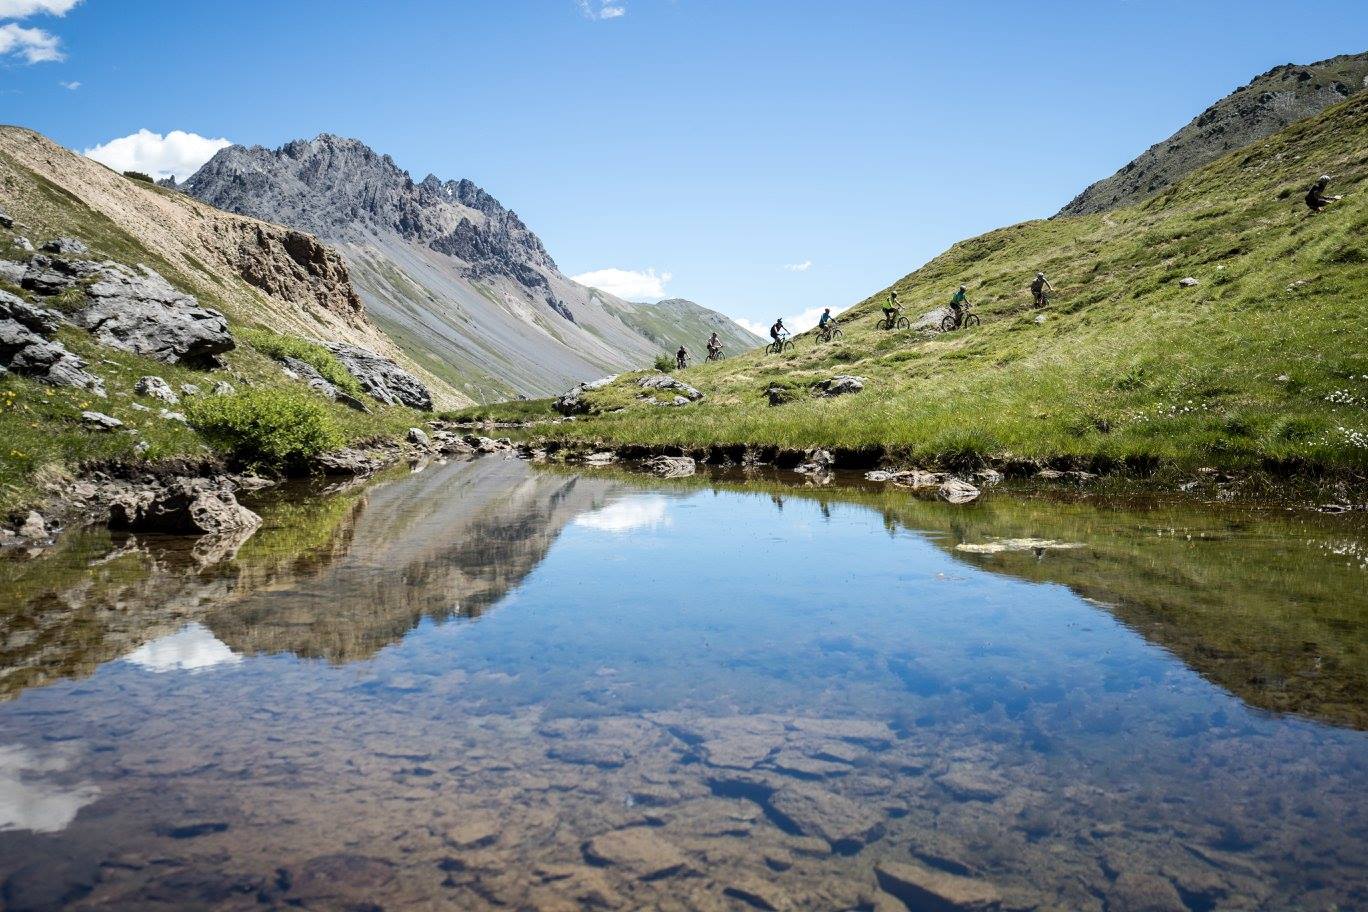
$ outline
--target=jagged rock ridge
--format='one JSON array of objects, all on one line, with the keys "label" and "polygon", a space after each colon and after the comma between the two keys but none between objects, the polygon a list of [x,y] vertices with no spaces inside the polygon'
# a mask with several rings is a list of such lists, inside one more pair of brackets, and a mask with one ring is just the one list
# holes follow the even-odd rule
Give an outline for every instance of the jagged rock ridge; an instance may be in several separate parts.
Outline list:
[{"label": "jagged rock ridge", "polygon": [[1079,215],[1100,212],[1135,203],[1163,190],[1187,174],[1228,153],[1276,133],[1292,123],[1310,117],[1368,87],[1368,53],[1339,56],[1305,66],[1287,64],[1273,68],[1217,102],[1169,138],[1155,145],[1110,177],[1092,184],[1059,211],[1058,215]]},{"label": "jagged rock ridge", "polygon": [[[477,399],[500,399],[515,394],[550,395],[574,382],[649,363],[657,353],[683,345],[699,349],[706,337],[698,313],[681,316],[672,308],[632,303],[582,286],[563,275],[539,239],[516,214],[470,180],[413,179],[390,158],[353,139],[324,134],[312,140],[295,140],[276,149],[236,146],[221,150],[179,189],[218,207],[312,232],[336,244],[347,257],[368,312],[397,339],[409,354]],[[760,340],[726,318],[700,307],[723,331],[734,351],[754,346]]]}]

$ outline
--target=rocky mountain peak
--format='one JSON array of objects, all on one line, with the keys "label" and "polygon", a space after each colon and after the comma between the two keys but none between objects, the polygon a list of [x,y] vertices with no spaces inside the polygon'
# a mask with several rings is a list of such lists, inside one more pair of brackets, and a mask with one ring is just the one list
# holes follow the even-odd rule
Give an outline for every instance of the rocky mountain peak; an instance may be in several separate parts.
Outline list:
[{"label": "rocky mountain peak", "polygon": [[1230,152],[1267,137],[1297,121],[1308,118],[1368,87],[1368,53],[1335,57],[1308,65],[1286,64],[1276,66],[1216,102],[1171,137],[1155,145],[1113,175],[1086,188],[1060,211],[1059,215],[1078,215],[1105,211],[1138,202],[1156,194],[1188,174]]},{"label": "rocky mountain peak", "polygon": [[369,233],[393,233],[464,261],[471,278],[505,275],[532,289],[544,289],[547,283],[543,272],[559,272],[541,242],[514,213],[469,179],[444,181],[431,173],[417,183],[387,155],[377,153],[360,140],[324,133],[311,140],[293,140],[274,150],[259,146],[233,146],[220,151],[182,186],[185,192],[220,208],[309,231],[327,239],[345,241]]}]

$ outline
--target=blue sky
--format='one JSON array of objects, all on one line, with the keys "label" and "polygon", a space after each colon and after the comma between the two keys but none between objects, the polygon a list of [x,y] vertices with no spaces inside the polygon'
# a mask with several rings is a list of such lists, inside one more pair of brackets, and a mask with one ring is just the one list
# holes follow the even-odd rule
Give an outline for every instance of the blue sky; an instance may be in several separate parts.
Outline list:
[{"label": "blue sky", "polygon": [[[274,146],[324,131],[359,137],[415,174],[471,178],[520,213],[569,275],[608,269],[655,274],[636,281],[758,323],[824,306],[845,307],[914,268],[958,239],[1015,221],[1049,215],[1092,180],[1105,176],[1249,78],[1281,62],[1305,62],[1368,49],[1368,4],[1242,0],[1120,0],[926,3],[907,0],[468,0],[462,1],[232,0],[172,4],[138,0],[0,0],[0,121],[23,124],[80,151],[145,129]],[[206,147],[180,140],[170,151],[207,154]]]}]

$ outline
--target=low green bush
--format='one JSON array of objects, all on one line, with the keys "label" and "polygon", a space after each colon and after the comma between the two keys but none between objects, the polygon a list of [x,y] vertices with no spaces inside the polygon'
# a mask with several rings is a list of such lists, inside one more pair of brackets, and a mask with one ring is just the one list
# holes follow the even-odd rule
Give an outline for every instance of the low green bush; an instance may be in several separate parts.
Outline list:
[{"label": "low green bush", "polygon": [[667,373],[675,369],[676,365],[675,358],[668,354],[661,354],[656,356],[653,365],[655,370],[663,373]]},{"label": "low green bush", "polygon": [[185,402],[185,411],[190,424],[212,444],[246,465],[268,468],[283,468],[302,465],[309,457],[342,445],[342,434],[326,407],[316,397],[297,389],[285,387],[263,388],[258,387],[230,395],[193,397]]},{"label": "low green bush", "polygon": [[276,360],[291,357],[308,364],[333,385],[355,397],[363,396],[363,391],[359,383],[343,366],[333,354],[321,345],[299,337],[285,335],[261,328],[246,328],[238,332],[254,349]]},{"label": "low green bush", "polygon": [[133,170],[123,171],[123,176],[129,179],[147,183],[155,183],[154,179],[146,173]]}]

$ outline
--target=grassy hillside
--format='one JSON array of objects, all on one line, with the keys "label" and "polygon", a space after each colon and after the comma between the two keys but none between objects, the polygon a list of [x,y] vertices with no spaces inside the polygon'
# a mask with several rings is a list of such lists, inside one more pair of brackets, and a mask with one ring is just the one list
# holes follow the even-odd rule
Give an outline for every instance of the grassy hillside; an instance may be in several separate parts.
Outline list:
[{"label": "grassy hillside", "polygon": [[706,354],[705,343],[712,332],[717,332],[727,354],[738,354],[762,344],[764,340],[724,316],[685,299],[667,299],[654,304],[639,304],[630,309],[618,306],[600,298],[605,308],[619,317],[622,321],[658,346],[662,352],[672,354],[682,345],[701,360]]},{"label": "grassy hillside", "polygon": [[[635,402],[630,376],[593,396],[599,416],[554,428],[558,436],[663,444],[737,443],[882,449],[897,459],[928,460],[972,456],[1076,457],[1244,467],[1279,462],[1307,469],[1360,471],[1368,467],[1368,104],[1366,93],[1206,167],[1148,202],[1105,214],[1023,223],[962,242],[894,285],[913,318],[945,301],[962,281],[984,322],[981,328],[946,333],[875,330],[883,290],[843,314],[844,341],[818,345],[809,333],[782,357],[757,351],[681,374],[707,395],[703,404],[667,410]],[[1332,190],[1347,199],[1311,217],[1301,199],[1311,180],[1325,171],[1337,177]],[[809,391],[809,384],[839,374],[855,374],[869,381],[862,393],[826,400]],[[1036,270],[1046,271],[1057,291],[1045,312],[1033,309],[1027,286]],[[795,401],[772,407],[764,391],[775,383],[795,389]],[[1185,276],[1198,279],[1196,287],[1179,286]]]},{"label": "grassy hillside", "polygon": [[[225,356],[226,369],[206,371],[173,366],[97,344],[90,334],[70,326],[60,329],[57,338],[107,384],[108,396],[103,399],[85,390],[57,388],[10,373],[0,377],[0,518],[37,501],[43,484],[74,470],[82,461],[238,454],[245,440],[228,439],[222,431],[208,435],[159,413],[165,404],[132,392],[139,377],[160,375],[175,387],[190,382],[207,391],[218,380],[228,380],[254,409],[265,395],[291,415],[315,418],[330,443],[338,443],[380,436],[398,436],[420,419],[416,411],[369,402],[370,414],[362,414],[317,396],[301,383],[287,379],[268,354],[285,343],[292,354],[332,356],[296,336],[267,332],[256,325],[268,306],[283,308],[235,277],[203,267],[202,275],[193,275],[176,260],[154,249],[72,194],[0,152],[0,174],[7,192],[5,206],[35,245],[61,235],[76,235],[92,248],[88,258],[152,266],[177,287],[193,292],[202,304],[225,312],[239,347]],[[112,433],[94,430],[80,419],[83,409],[105,413],[123,421],[125,427]],[[0,259],[24,261],[33,255],[11,240],[11,232],[0,230]],[[45,307],[62,307],[62,299],[37,297],[0,279],[0,289]],[[196,419],[193,401],[171,408]],[[150,447],[141,458],[134,449],[141,441]]]}]

